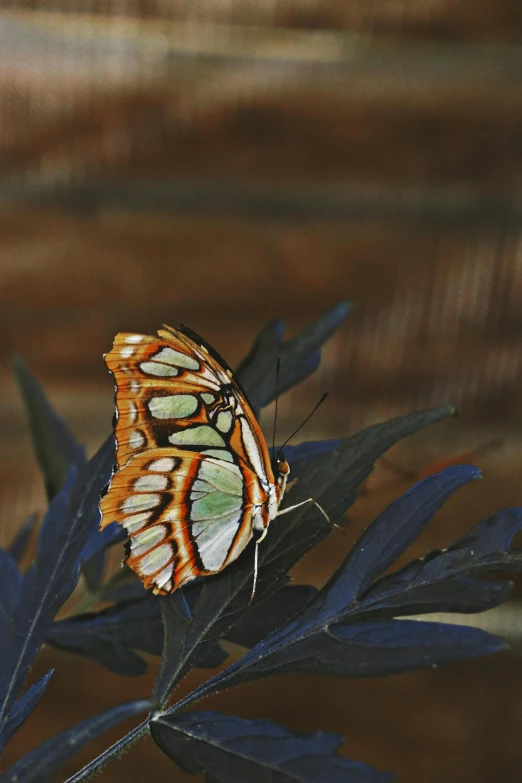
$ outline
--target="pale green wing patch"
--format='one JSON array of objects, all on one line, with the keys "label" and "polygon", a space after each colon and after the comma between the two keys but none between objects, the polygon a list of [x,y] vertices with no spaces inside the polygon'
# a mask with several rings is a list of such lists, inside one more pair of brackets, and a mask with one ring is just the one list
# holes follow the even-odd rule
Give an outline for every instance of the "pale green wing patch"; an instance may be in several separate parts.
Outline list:
[{"label": "pale green wing patch", "polygon": [[198,400],[194,395],[186,394],[176,394],[154,397],[151,398],[148,403],[148,407],[151,413],[155,418],[164,419],[170,419],[187,418],[193,415],[196,411],[198,407]]},{"label": "pale green wing patch", "polygon": [[198,479],[207,482],[220,491],[235,495],[242,497],[243,491],[243,477],[239,468],[234,465],[221,465],[217,460],[206,460],[201,463],[198,473]]},{"label": "pale green wing patch", "polygon": [[192,522],[191,532],[201,560],[206,570],[211,571],[219,570],[227,558],[234,539],[240,525],[242,516],[244,480],[241,471],[235,465],[212,460],[206,460],[201,463],[191,491],[191,505],[190,518]]},{"label": "pale green wing patch", "polygon": [[229,432],[232,426],[233,421],[233,417],[231,411],[223,411],[218,414],[216,422],[216,426],[220,431],[225,433]]},{"label": "pale green wing patch", "polygon": [[146,361],[139,364],[140,368],[145,374],[160,377],[173,377],[178,375],[179,371],[176,367],[151,361]]},{"label": "pale green wing patch", "polygon": [[183,368],[198,371],[200,368],[199,362],[192,357],[186,354],[169,347],[165,347],[156,354],[154,356],[153,361],[160,362]]},{"label": "pale green wing patch", "polygon": [[212,489],[198,492],[196,486],[191,494],[191,501],[192,499],[190,518],[195,521],[209,520],[219,525],[221,517],[241,511],[242,501],[241,497],[235,496]]},{"label": "pale green wing patch", "polygon": [[201,425],[199,426],[189,427],[171,434],[168,439],[173,445],[186,446],[204,446],[225,447],[226,443],[217,431],[208,425]]}]

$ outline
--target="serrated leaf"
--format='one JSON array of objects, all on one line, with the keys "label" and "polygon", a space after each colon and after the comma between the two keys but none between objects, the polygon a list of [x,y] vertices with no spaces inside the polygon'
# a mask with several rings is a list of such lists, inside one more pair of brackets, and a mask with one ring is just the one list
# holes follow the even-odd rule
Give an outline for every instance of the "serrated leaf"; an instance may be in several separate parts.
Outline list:
[{"label": "serrated leaf", "polygon": [[78,577],[79,567],[76,561],[74,545],[78,535],[78,530],[70,530],[69,492],[64,490],[55,496],[43,521],[40,534],[37,559],[24,576],[20,591],[20,597],[10,619],[9,631],[3,639],[0,673],[0,726],[7,720],[11,707],[20,691],[29,668],[43,641],[48,626],[63,602],[73,589]]},{"label": "serrated leaf", "polygon": [[437,666],[448,661],[465,660],[492,654],[507,649],[508,645],[501,639],[479,629],[449,624],[408,620],[389,620],[378,622],[359,622],[351,624],[333,624],[264,658],[234,679],[234,685],[261,677],[278,675],[292,672],[302,672],[332,676],[357,677],[381,676]]},{"label": "serrated leaf", "polygon": [[309,734],[292,731],[266,720],[248,720],[209,711],[165,716],[153,720],[150,725],[151,736],[162,751],[187,773],[195,775],[204,773],[207,783],[305,783],[385,783],[393,779],[393,774],[380,772],[364,765],[339,756],[336,752],[344,740],[339,735],[322,732]]},{"label": "serrated leaf", "polygon": [[44,518],[39,533],[36,559],[23,577],[18,603],[10,619],[8,631],[2,640],[0,667],[0,727],[4,724],[19,693],[33,661],[41,646],[59,608],[72,592],[78,581],[81,563],[81,552],[90,533],[97,527],[99,518],[98,503],[102,480],[101,471],[105,455],[103,447],[73,480],[77,471],[73,468],[63,490],[54,497]]},{"label": "serrated leaf", "polygon": [[450,468],[420,481],[385,509],[364,532],[356,543],[343,564],[322,592],[323,612],[339,618],[344,608],[359,599],[365,591],[406,549],[418,536],[433,515],[456,490],[470,482],[481,478],[481,472],[473,466],[461,465]]},{"label": "serrated leaf", "polygon": [[378,580],[363,596],[363,604],[368,615],[388,616],[392,613],[403,615],[436,612],[478,612],[493,608],[508,598],[513,585],[507,580],[485,580],[481,578],[493,573],[522,572],[522,559],[518,553],[507,551],[515,535],[522,530],[522,508],[516,507],[503,510],[481,521],[465,536],[443,551],[438,550],[430,553],[424,558],[412,561],[403,568]]},{"label": "serrated leaf", "polygon": [[[256,414],[262,408],[275,399],[277,393],[281,394],[306,378],[316,370],[320,362],[320,349],[338,328],[350,310],[351,303],[342,302],[303,330],[300,334],[284,342],[282,340],[284,332],[284,321],[272,321],[261,331],[247,355],[238,366],[236,374],[246,391],[250,402]],[[278,389],[276,383],[276,371],[278,358],[280,358],[280,368]]]},{"label": "serrated leaf", "polygon": [[54,670],[53,668],[35,683],[29,686],[23,695],[13,705],[0,733],[0,752],[23,724],[34,710],[39,703],[47,687]]},{"label": "serrated leaf", "polygon": [[[203,654],[227,634],[249,602],[252,584],[253,550],[248,546],[243,556],[217,576],[204,579],[201,585],[190,585],[184,590],[190,609],[190,617],[184,617],[169,598],[163,599],[164,623],[166,640],[162,662],[154,688],[154,699],[163,705],[177,681],[193,664],[195,656]],[[335,522],[356,499],[356,487],[369,475],[377,458],[398,440],[454,412],[452,408],[444,407],[400,417],[384,424],[375,425],[343,441],[333,452],[317,456],[291,489],[287,503],[299,502],[312,494]],[[272,522],[267,539],[260,548],[260,571],[257,592],[258,600],[262,600],[286,585],[288,572],[311,547],[326,536],[331,529],[314,507],[304,506]]]},{"label": "serrated leaf", "polygon": [[54,736],[27,754],[10,768],[4,775],[2,779],[3,783],[51,783],[54,776],[76,753],[97,737],[122,721],[145,711],[149,711],[151,707],[150,702],[142,700],[134,700],[109,709],[78,723],[74,726]]},{"label": "serrated leaf", "polygon": [[[389,506],[369,527],[332,578],[302,611],[279,629],[261,641],[240,659],[198,689],[180,704],[190,703],[206,695],[254,678],[295,670],[359,676],[357,648],[345,643],[349,636],[361,633],[375,645],[376,649],[363,651],[367,660],[376,662],[372,674],[382,674],[446,660],[452,655],[454,659],[484,655],[504,648],[502,641],[482,632],[467,633],[469,629],[443,630],[452,643],[437,644],[434,627],[423,630],[419,625],[414,626],[417,633],[425,633],[433,646],[431,658],[425,649],[415,650],[413,644],[401,645],[401,634],[411,635],[411,627],[387,621],[369,624],[367,620],[369,609],[366,588],[418,534],[431,515],[453,491],[479,476],[477,469],[470,466],[455,466],[422,481]],[[395,657],[389,652],[394,643],[398,647]],[[402,605],[399,600],[396,614],[403,614]],[[392,629],[396,634],[396,640],[389,638]],[[504,543],[511,539],[504,535]],[[378,670],[379,660],[383,669]]]},{"label": "serrated leaf", "polygon": [[80,615],[54,622],[47,635],[46,640],[52,646],[90,658],[116,673],[125,676],[137,676],[143,674],[147,668],[145,661],[133,651],[138,650],[155,655],[160,655],[163,647],[163,631],[160,611],[157,598],[149,594],[145,599],[107,608],[99,612]]},{"label": "serrated leaf", "polygon": [[50,501],[61,490],[71,467],[81,468],[86,462],[85,452],[68,426],[58,414],[47,398],[40,385],[28,368],[22,356],[15,355],[12,362],[13,372],[20,389],[27,412],[35,453],[43,476],[47,495]]},{"label": "serrated leaf", "polygon": [[[122,603],[99,611],[79,615],[52,623],[46,637],[46,642],[59,649],[80,655],[96,661],[101,665],[122,676],[139,676],[147,670],[147,663],[134,651],[139,651],[159,656],[162,652],[164,640],[160,603],[158,597],[142,590],[144,597],[140,600]],[[220,665],[228,656],[217,644],[203,659],[196,662],[200,668],[214,668]]]}]

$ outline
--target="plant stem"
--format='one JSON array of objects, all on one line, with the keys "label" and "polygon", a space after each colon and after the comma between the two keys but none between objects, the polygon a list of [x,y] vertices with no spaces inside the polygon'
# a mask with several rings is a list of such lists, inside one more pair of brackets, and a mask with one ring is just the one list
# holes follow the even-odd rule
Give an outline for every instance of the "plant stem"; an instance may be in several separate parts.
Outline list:
[{"label": "plant stem", "polygon": [[77,783],[88,780],[94,775],[100,772],[102,768],[113,759],[121,755],[128,750],[134,744],[148,734],[151,716],[148,716],[143,722],[136,727],[124,737],[116,742],[100,755],[74,775],[66,780],[65,783]]}]

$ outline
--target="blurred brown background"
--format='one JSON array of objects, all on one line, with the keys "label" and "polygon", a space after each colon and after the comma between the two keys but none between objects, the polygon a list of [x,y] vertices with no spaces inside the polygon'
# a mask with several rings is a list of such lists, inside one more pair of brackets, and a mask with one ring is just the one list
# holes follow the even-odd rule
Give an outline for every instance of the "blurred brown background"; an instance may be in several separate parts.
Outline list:
[{"label": "blurred brown background", "polygon": [[[159,0],[3,2],[0,11],[0,65],[1,473],[0,544],[5,544],[28,511],[46,507],[20,404],[8,370],[11,352],[21,350],[56,405],[91,451],[108,435],[112,414],[112,385],[101,358],[118,330],[153,331],[163,323],[186,323],[203,334],[234,366],[266,320],[281,315],[292,333],[341,299],[352,299],[357,307],[326,350],[320,372],[281,400],[279,434],[289,434],[325,389],[332,394],[301,435],[305,438],[348,434],[366,425],[417,408],[453,402],[462,414],[395,448],[392,458],[411,472],[435,459],[475,448],[486,480],[462,491],[439,514],[413,552],[448,543],[487,513],[522,501],[522,229],[522,7],[518,0]],[[297,729],[338,731],[347,737],[346,754],[384,769],[399,769],[402,782],[505,783],[521,780],[522,660],[513,654],[390,678],[355,682],[299,675],[250,685],[219,696],[203,707],[274,719]],[[45,648],[33,672],[35,678],[54,665],[58,670],[38,710],[5,752],[5,766],[46,737],[103,708],[149,692],[154,671],[140,679],[121,679],[84,660]],[[355,508],[347,543],[333,536],[297,569],[296,578],[321,584],[371,517],[410,483],[381,465]],[[150,743],[143,743],[105,769],[101,781],[189,780]],[[496,621],[515,647],[522,636],[522,620],[516,599],[507,614],[477,619],[490,628]],[[72,772],[121,735],[121,727],[84,750],[67,771]],[[181,687],[186,691],[206,675],[196,670]]]}]

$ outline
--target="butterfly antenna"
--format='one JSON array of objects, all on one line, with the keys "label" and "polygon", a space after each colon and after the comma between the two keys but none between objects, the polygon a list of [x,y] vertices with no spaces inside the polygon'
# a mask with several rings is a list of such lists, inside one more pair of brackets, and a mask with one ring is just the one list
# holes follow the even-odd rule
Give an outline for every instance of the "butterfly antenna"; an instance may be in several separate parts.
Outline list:
[{"label": "butterfly antenna", "polygon": [[276,371],[275,400],[274,424],[273,427],[273,447],[272,454],[275,455],[275,447],[276,429],[278,410],[279,383],[280,369],[281,359],[279,356],[277,359]]},{"label": "butterfly antenna", "polygon": [[329,392],[325,392],[319,401],[315,406],[310,413],[294,432],[292,434],[283,444],[279,449],[276,460],[289,442],[301,429],[310,419],[317,410],[322,404],[328,396]]}]

